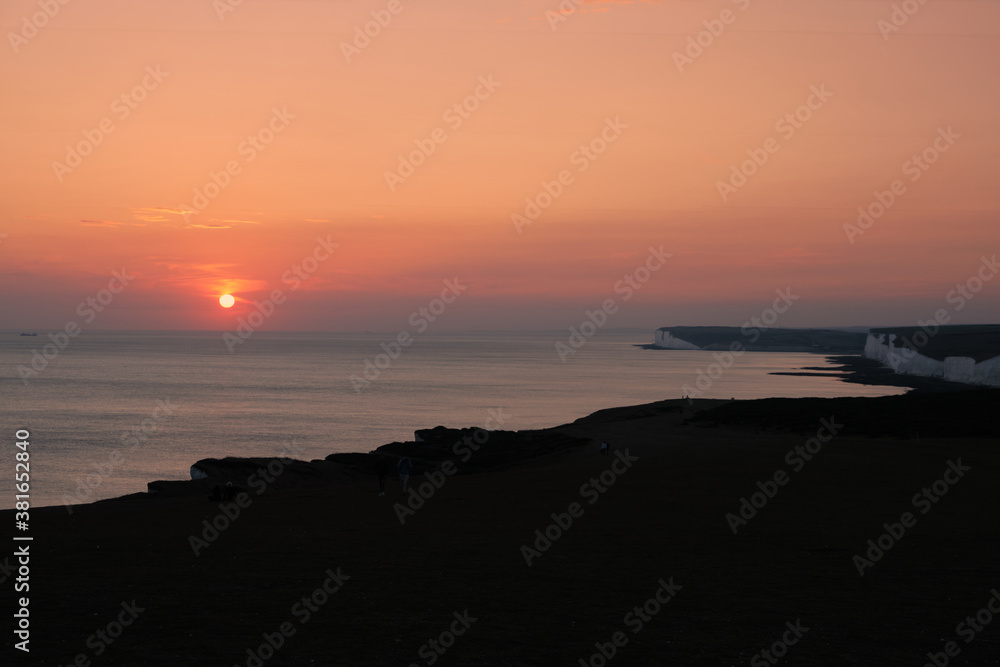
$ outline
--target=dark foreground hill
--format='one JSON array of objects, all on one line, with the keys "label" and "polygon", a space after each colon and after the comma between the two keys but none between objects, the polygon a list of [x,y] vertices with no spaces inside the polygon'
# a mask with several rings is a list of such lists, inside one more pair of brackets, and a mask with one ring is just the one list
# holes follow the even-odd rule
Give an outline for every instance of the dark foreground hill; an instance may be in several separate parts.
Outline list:
[{"label": "dark foreground hill", "polygon": [[[301,471],[298,484],[272,484],[227,503],[209,502],[203,494],[143,495],[66,510],[60,507],[32,510],[31,654],[4,649],[12,664],[65,665],[399,665],[749,665],[801,665],[922,665],[953,640],[957,665],[1000,665],[1000,620],[982,611],[999,585],[1000,455],[995,434],[948,426],[966,417],[960,399],[906,396],[896,399],[763,402],[695,401],[693,416],[679,400],[605,411],[546,432],[554,444],[545,455],[514,466],[502,453],[496,469],[452,458],[444,432],[440,441],[393,446],[393,453],[419,454],[432,474],[411,480],[426,496],[406,498],[393,477],[386,497],[378,497],[367,455],[337,464],[342,475],[328,479]],[[941,430],[912,429],[905,415],[941,417]],[[987,412],[997,397],[978,392],[965,403]],[[596,445],[607,438],[615,452],[602,457]],[[457,468],[452,476],[431,470],[449,461]]]}]

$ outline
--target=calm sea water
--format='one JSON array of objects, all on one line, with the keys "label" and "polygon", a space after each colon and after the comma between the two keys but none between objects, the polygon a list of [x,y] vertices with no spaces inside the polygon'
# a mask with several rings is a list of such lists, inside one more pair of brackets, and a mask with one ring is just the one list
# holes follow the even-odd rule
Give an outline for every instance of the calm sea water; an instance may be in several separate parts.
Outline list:
[{"label": "calm sea water", "polygon": [[[297,458],[322,458],[333,452],[368,451],[388,442],[412,439],[414,430],[441,424],[454,427],[485,426],[492,410],[501,410],[505,429],[541,428],[566,423],[603,408],[677,398],[714,359],[708,352],[642,350],[652,336],[600,333],[563,364],[554,350],[560,334],[423,334],[359,394],[349,378],[360,374],[393,336],[259,332],[230,354],[218,333],[140,332],[82,333],[36,376],[24,382],[17,371],[48,341],[44,334],[26,338],[10,332],[0,334],[0,424],[8,465],[13,469],[15,431],[30,430],[32,506],[60,504],[90,481],[89,501],[145,490],[148,481],[189,478],[191,464],[206,457],[281,455],[292,440],[303,451]],[[705,393],[705,397],[738,398],[828,396],[874,396],[901,393],[901,389],[855,385],[824,377],[773,376],[767,373],[827,364],[823,356],[787,353],[746,353]],[[13,481],[7,481],[0,508],[13,507]],[[145,423],[145,440],[122,440]]]}]

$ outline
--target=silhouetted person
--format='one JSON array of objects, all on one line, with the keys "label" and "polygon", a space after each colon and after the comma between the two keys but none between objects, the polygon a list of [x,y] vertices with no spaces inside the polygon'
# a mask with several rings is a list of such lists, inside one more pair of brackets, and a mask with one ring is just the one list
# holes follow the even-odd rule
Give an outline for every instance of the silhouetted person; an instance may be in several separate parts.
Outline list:
[{"label": "silhouetted person", "polygon": [[402,485],[402,490],[404,494],[406,493],[408,484],[409,474],[412,468],[412,464],[409,458],[404,456],[397,464],[397,469]]},{"label": "silhouetted person", "polygon": [[609,445],[607,441],[603,441],[600,448],[600,453],[603,455],[608,455]]},{"label": "silhouetted person", "polygon": [[228,501],[233,499],[236,493],[236,490],[232,483],[233,482],[227,482],[226,486],[223,491],[223,499]]},{"label": "silhouetted person", "polygon": [[389,465],[385,456],[380,454],[378,457],[376,465],[376,469],[379,485],[379,496],[385,496],[385,485],[386,479],[389,469]]}]

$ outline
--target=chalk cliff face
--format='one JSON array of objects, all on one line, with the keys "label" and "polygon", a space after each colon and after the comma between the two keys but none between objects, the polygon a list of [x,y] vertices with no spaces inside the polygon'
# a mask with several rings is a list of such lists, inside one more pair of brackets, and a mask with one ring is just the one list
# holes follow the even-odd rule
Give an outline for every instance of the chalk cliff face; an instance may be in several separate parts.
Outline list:
[{"label": "chalk cliff face", "polygon": [[879,361],[901,374],[943,378],[950,381],[1000,387],[1000,355],[977,362],[972,357],[948,356],[941,360],[930,358],[896,342],[897,335],[890,333],[869,333],[863,356]]},{"label": "chalk cliff face", "polygon": [[659,329],[654,332],[654,345],[667,349],[696,350],[701,349],[699,346],[674,336],[667,329]]}]

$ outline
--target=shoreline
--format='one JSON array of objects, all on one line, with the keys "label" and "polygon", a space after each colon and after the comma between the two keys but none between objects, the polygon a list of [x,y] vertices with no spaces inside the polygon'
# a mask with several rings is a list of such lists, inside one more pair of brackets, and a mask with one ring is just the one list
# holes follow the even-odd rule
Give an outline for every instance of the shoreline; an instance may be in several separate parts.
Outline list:
[{"label": "shoreline", "polygon": [[873,386],[888,386],[908,388],[908,393],[937,393],[974,390],[979,389],[991,389],[988,386],[955,382],[933,377],[899,374],[875,360],[858,355],[824,355],[828,361],[839,365],[834,368],[823,369],[816,367],[803,367],[800,372],[779,371],[770,373],[776,375],[833,377],[849,383]]},{"label": "shoreline", "polygon": [[[74,509],[98,504],[182,496],[208,496],[215,487],[231,483],[237,492],[260,486],[280,489],[320,485],[357,485],[370,481],[378,453],[390,458],[392,474],[399,457],[408,456],[414,463],[414,477],[436,468],[446,461],[469,457],[470,461],[461,466],[460,474],[497,471],[544,461],[592,443],[565,434],[573,426],[607,419],[614,420],[630,419],[634,414],[676,412],[687,423],[697,422],[704,411],[723,406],[750,406],[791,402],[869,401],[918,395],[929,396],[962,392],[989,392],[990,388],[949,382],[935,378],[898,376],[875,361],[853,356],[827,356],[828,360],[843,364],[831,372],[816,373],[776,372],[771,374],[836,376],[843,381],[861,384],[905,387],[910,390],[898,396],[873,397],[730,399],[693,399],[693,408],[685,409],[685,399],[669,399],[652,403],[602,409],[568,423],[546,428],[517,431],[489,431],[476,427],[453,428],[441,426],[415,431],[422,439],[383,444],[368,452],[340,452],[307,461],[288,457],[233,457],[200,459],[191,465],[204,475],[182,480],[154,480],[147,483],[147,490],[75,505]],[[489,444],[493,450],[489,455],[470,456],[480,450],[476,443],[479,434],[484,434],[483,445]],[[280,471],[270,483],[260,471],[270,465]]]},{"label": "shoreline", "polygon": [[[871,386],[888,386],[906,388],[914,392],[938,393],[990,388],[988,385],[983,385],[955,382],[934,377],[901,374],[875,360],[864,357],[861,352],[828,350],[820,351],[802,347],[745,347],[746,352],[800,353],[821,356],[837,366],[833,368],[803,367],[798,371],[774,371],[768,375],[811,377],[826,377],[850,383]],[[646,343],[634,345],[640,349],[673,352],[677,350]],[[714,351],[708,348],[699,351]]]}]

